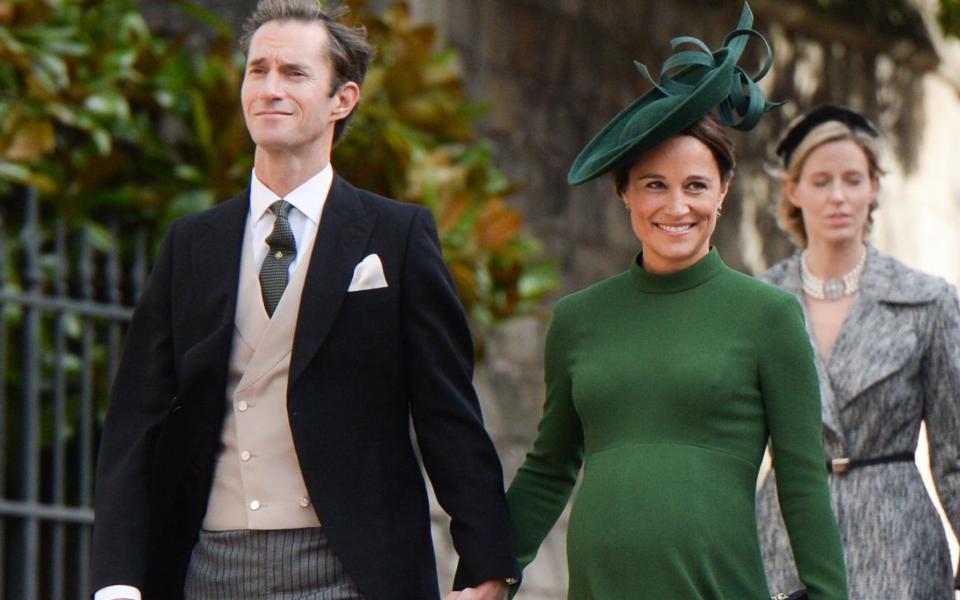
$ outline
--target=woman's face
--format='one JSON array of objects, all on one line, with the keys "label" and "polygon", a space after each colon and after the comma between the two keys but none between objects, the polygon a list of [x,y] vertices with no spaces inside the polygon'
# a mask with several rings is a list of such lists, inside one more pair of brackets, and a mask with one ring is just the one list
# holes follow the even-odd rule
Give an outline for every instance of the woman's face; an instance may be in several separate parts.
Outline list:
[{"label": "woman's face", "polygon": [[854,140],[839,140],[823,144],[810,152],[804,161],[797,179],[787,181],[785,187],[787,198],[802,211],[804,225],[809,243],[862,243],[870,209],[878,189],[878,181],[871,177],[868,159],[862,148]]},{"label": "woman's face", "polygon": [[728,185],[722,181],[717,163],[710,149],[698,139],[685,135],[671,138],[641,156],[631,168],[623,199],[630,212],[633,230],[643,245],[643,269],[656,273],[667,273],[677,271],[692,265],[709,252],[710,238],[715,228],[717,215],[727,192]]}]

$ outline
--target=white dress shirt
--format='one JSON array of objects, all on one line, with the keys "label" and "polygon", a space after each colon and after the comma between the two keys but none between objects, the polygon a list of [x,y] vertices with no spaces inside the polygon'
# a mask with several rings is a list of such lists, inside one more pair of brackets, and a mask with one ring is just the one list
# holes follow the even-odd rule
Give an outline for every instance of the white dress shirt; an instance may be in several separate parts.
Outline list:
[{"label": "white dress shirt", "polygon": [[[333,180],[333,170],[329,163],[322,170],[282,198],[291,204],[293,208],[288,214],[288,219],[298,249],[296,256],[289,266],[289,273],[293,273],[296,266],[302,259],[309,260],[299,250],[314,239],[318,230],[322,211]],[[276,217],[269,207],[281,198],[258,179],[254,170],[251,177],[250,208],[248,223],[252,233],[254,262],[258,273],[268,249],[266,239],[272,231]]]},{"label": "white dress shirt", "polygon": [[[322,170],[282,198],[291,204],[293,208],[288,212],[288,219],[298,250],[296,256],[289,266],[289,273],[293,273],[296,266],[301,260],[309,260],[309,257],[303,257],[299,251],[300,247],[311,247],[318,230],[321,216],[333,179],[333,170],[329,162]],[[258,273],[268,249],[266,239],[272,231],[276,216],[269,209],[273,202],[282,199],[258,179],[255,169],[251,175],[248,227],[251,231],[255,265]],[[142,600],[141,592],[135,587],[127,585],[113,585],[97,590],[93,600]]]}]

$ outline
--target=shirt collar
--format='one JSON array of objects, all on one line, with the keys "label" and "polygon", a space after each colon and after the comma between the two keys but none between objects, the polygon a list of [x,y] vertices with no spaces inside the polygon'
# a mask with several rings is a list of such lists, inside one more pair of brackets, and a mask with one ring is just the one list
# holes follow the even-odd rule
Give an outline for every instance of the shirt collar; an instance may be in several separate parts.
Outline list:
[{"label": "shirt collar", "polygon": [[[282,198],[288,202],[303,214],[315,225],[319,225],[321,214],[333,180],[333,169],[329,162],[325,167],[309,179]],[[281,198],[258,179],[254,169],[251,176],[250,208],[254,223],[260,220],[269,209],[273,203]]]}]

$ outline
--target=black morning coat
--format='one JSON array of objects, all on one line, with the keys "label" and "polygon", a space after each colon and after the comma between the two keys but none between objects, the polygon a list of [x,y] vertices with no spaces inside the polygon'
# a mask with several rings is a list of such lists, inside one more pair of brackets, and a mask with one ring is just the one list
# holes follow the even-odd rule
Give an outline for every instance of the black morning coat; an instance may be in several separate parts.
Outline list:
[{"label": "black morning coat", "polygon": [[[428,210],[370,194],[335,176],[321,219],[304,286],[292,352],[287,404],[294,443],[312,504],[338,557],[368,600],[425,600],[439,597],[426,489],[409,431],[412,420],[421,457],[441,505],[452,518],[451,533],[461,560],[458,587],[516,575],[500,462],[485,430],[472,382],[473,352],[469,329],[453,283],[441,258],[435,225]],[[130,325],[102,436],[97,473],[92,569],[93,589],[119,584],[138,586],[147,600],[182,599],[185,571],[205,513],[225,416],[228,361],[231,354],[243,232],[249,210],[249,191],[207,211],[178,220],[169,229]],[[355,266],[371,252],[380,256],[389,287],[347,293]]]}]

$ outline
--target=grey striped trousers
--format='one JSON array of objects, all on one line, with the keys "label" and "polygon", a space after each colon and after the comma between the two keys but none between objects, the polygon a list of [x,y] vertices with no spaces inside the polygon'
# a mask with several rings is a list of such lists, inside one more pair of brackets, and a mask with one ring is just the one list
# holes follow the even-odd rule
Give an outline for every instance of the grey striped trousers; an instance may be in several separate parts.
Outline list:
[{"label": "grey striped trousers", "polygon": [[330,546],[322,528],[272,530],[202,531],[191,556],[184,588],[186,600],[363,600],[356,585],[346,572]]}]

